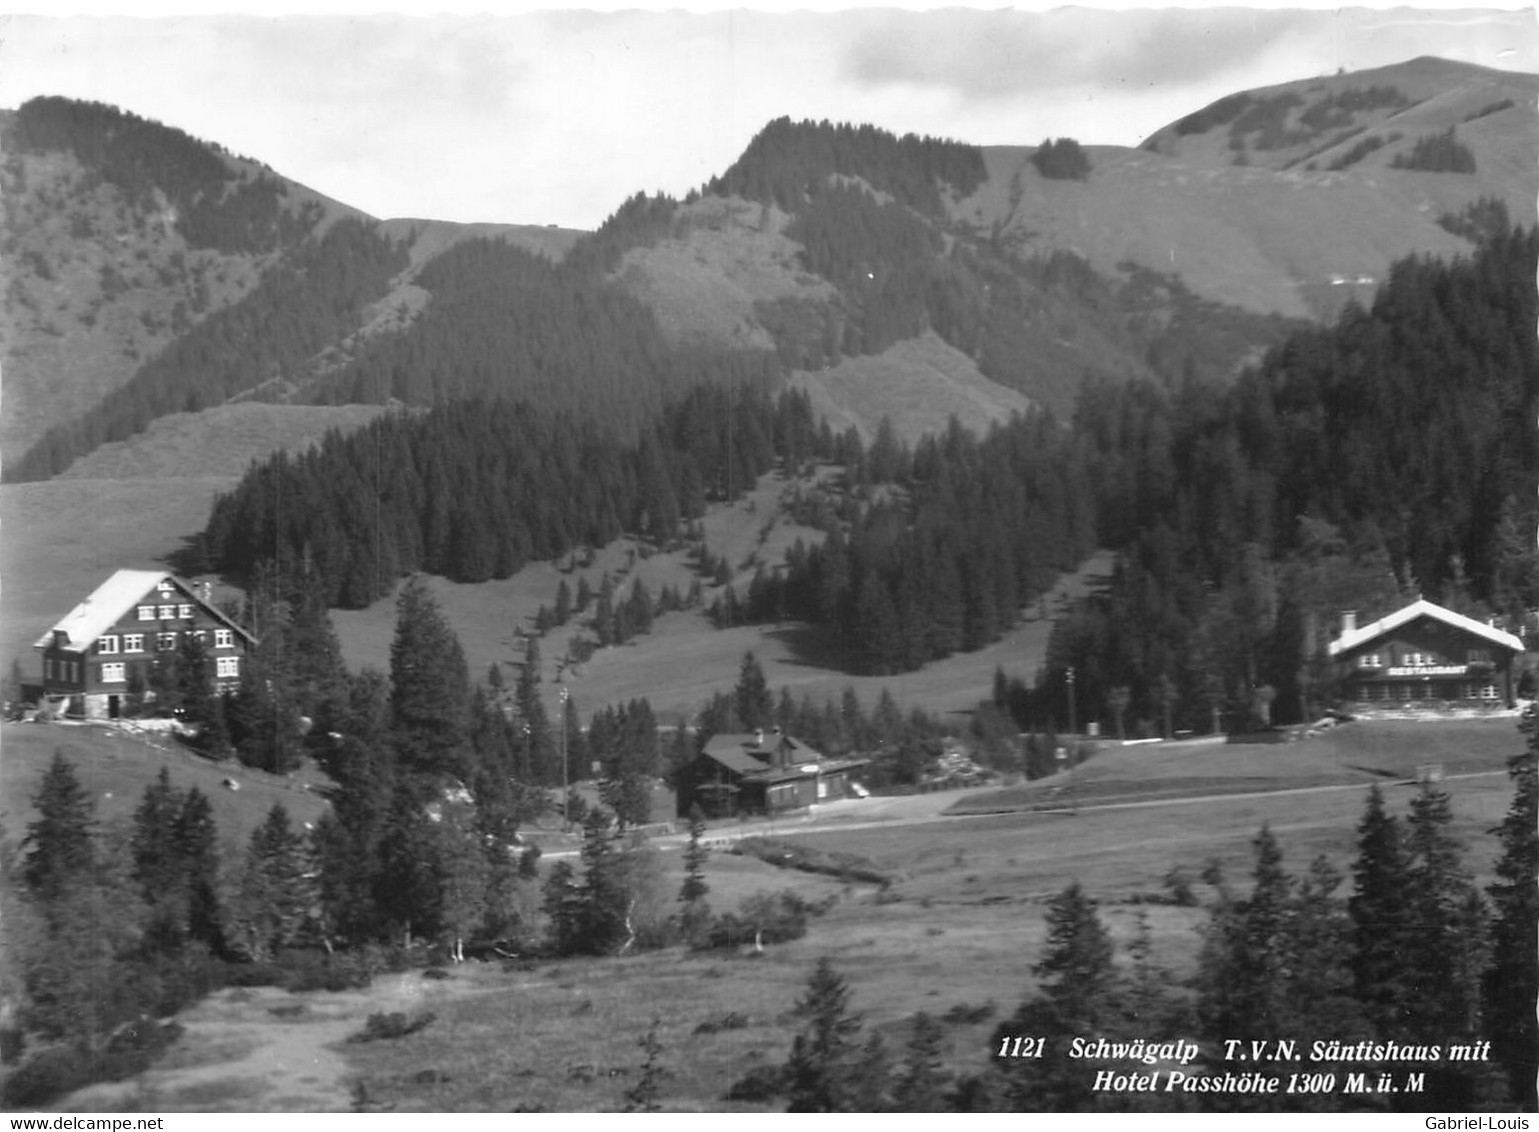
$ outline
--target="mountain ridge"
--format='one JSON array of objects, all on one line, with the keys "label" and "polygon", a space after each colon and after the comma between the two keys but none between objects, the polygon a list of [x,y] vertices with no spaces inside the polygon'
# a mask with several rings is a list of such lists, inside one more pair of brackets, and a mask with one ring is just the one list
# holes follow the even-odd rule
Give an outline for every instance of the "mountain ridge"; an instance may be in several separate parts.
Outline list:
[{"label": "mountain ridge", "polygon": [[[542,226],[374,218],[277,175],[267,166],[110,107],[53,100],[0,114],[0,130],[27,143],[7,145],[5,249],[15,267],[0,309],[8,397],[0,414],[0,444],[12,469],[20,448],[118,394],[139,369],[220,312],[250,301],[263,280],[298,249],[350,218],[405,259],[367,290],[307,354],[281,357],[234,386],[176,395],[164,408],[175,411],[230,399],[291,401],[389,397],[385,382],[362,382],[351,393],[331,379],[366,357],[408,346],[390,366],[420,365],[409,343],[436,300],[422,280],[468,241],[496,239],[560,266],[564,279],[601,265],[605,283],[649,311],[668,350],[773,352],[775,377],[817,392],[824,372],[933,333],[972,360],[979,380],[960,401],[935,398],[933,428],[990,385],[1001,420],[1020,397],[1066,414],[1084,374],[1166,379],[1191,368],[1230,375],[1278,338],[1284,319],[1319,319],[1372,294],[1391,262],[1408,253],[1455,256],[1471,246],[1449,218],[1487,198],[1504,202],[1520,221],[1531,206],[1539,77],[1423,57],[1403,64],[1240,91],[1156,131],[1138,148],[1072,144],[1086,168],[1065,178],[1045,165],[1043,147],[981,147],[860,127],[773,120],[730,168],[681,201],[632,197],[595,234]],[[1472,156],[1473,174],[1395,168],[1447,128]],[[172,173],[100,137],[102,120],[129,124],[148,152],[174,156]],[[73,428],[78,437],[44,467],[68,466],[68,450],[126,436],[121,427]],[[477,377],[479,392],[523,396],[525,378],[513,373]],[[880,399],[863,398],[856,431],[872,436]]]}]

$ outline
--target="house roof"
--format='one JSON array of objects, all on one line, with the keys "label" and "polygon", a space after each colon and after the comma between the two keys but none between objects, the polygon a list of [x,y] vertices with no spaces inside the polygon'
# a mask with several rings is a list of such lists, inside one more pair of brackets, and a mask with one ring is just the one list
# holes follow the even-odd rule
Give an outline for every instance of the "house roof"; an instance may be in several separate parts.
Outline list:
[{"label": "house roof", "polygon": [[1342,634],[1329,643],[1328,652],[1331,657],[1353,650],[1393,631],[1418,618],[1426,616],[1515,652],[1525,651],[1522,642],[1514,635],[1448,609],[1424,599],[1420,599],[1376,621]]},{"label": "house roof", "polygon": [[113,574],[36,641],[34,647],[47,649],[52,643],[57,632],[66,634],[66,649],[85,652],[105,632],[117,623],[150,592],[167,582],[187,599],[250,641],[251,634],[220,611],[197,596],[189,586],[167,572],[123,569]]},{"label": "house roof", "polygon": [[710,758],[727,769],[741,775],[755,774],[768,770],[767,763],[745,751],[726,747],[718,748],[713,746],[714,741],[703,750],[704,757]]},{"label": "house roof", "polygon": [[806,744],[782,732],[763,731],[743,733],[720,733],[714,736],[706,743],[705,752],[714,756],[729,752],[745,753],[766,763],[772,762],[776,753],[783,744],[788,749],[791,761],[813,761],[823,756]]}]

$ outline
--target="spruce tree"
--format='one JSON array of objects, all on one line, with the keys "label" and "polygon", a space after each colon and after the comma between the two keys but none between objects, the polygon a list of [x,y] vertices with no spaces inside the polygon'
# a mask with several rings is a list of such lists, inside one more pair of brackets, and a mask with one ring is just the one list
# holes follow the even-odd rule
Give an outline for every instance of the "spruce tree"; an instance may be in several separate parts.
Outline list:
[{"label": "spruce tree", "polygon": [[95,822],[94,802],[79,782],[73,766],[60,751],[56,751],[32,801],[38,815],[28,826],[23,845],[22,879],[33,894],[43,901],[55,901],[73,884],[88,882],[94,861],[93,834]]},{"label": "spruce tree", "polygon": [[585,820],[580,855],[583,867],[578,932],[581,949],[590,954],[608,954],[626,941],[631,900],[623,852],[611,818],[602,808],[594,807]]},{"label": "spruce tree", "polygon": [[163,766],[154,783],[146,787],[134,816],[131,848],[135,881],[139,883],[145,901],[150,904],[174,904],[181,894],[186,872],[176,828],[184,805],[183,796],[171,784],[168,768]]},{"label": "spruce tree", "polygon": [[241,940],[248,955],[258,961],[269,959],[279,950],[297,943],[311,907],[311,885],[303,836],[292,830],[288,812],[276,802],[261,825],[251,834],[236,901],[235,915]]},{"label": "spruce tree", "polygon": [[1479,1031],[1479,975],[1485,943],[1483,924],[1470,924],[1469,896],[1476,891],[1462,863],[1462,848],[1448,828],[1452,821],[1451,800],[1445,791],[1426,783],[1413,800],[1408,824],[1409,876],[1405,896],[1412,922],[1405,959],[1413,988],[1413,1030],[1417,1036],[1433,1043],[1474,1039]]},{"label": "spruce tree", "polygon": [[1410,927],[1407,911],[1408,868],[1399,821],[1385,810],[1383,795],[1376,784],[1370,788],[1363,818],[1358,827],[1358,856],[1354,866],[1355,891],[1347,903],[1354,930],[1353,960],[1354,995],[1378,1037],[1388,1039],[1399,1033],[1409,1006],[1410,986],[1406,962]]},{"label": "spruce tree", "polygon": [[744,654],[740,666],[739,678],[734,690],[734,701],[738,718],[742,726],[747,730],[768,729],[774,725],[774,705],[764,672],[752,651]]},{"label": "spruce tree", "polygon": [[185,887],[187,936],[205,945],[214,957],[223,958],[227,951],[223,909],[219,886],[218,834],[211,805],[207,797],[194,786],[185,794],[175,828],[175,842],[182,867]]},{"label": "spruce tree", "polygon": [[397,736],[403,740],[402,753],[406,769],[419,777],[434,778],[445,775],[464,775],[462,747],[467,731],[470,681],[462,647],[423,577],[416,574],[405,583],[397,599],[397,621],[391,649],[391,721]]},{"label": "spruce tree", "polygon": [[[1116,980],[1112,942],[1095,909],[1095,905],[1076,881],[1052,899],[1046,917],[1049,929],[1043,957],[1032,968],[1040,986],[1036,995],[1022,1003],[1012,1018],[997,1029],[991,1043],[997,1048],[1004,1038],[1030,1033],[1042,1035],[1052,1041],[1105,1033],[1116,1024],[1114,994]],[[1081,1067],[1062,1057],[1018,1062],[1002,1061],[997,1064],[1005,1079],[1002,1089],[1013,1111],[1073,1112],[1093,1109],[1098,1101]]]},{"label": "spruce tree", "polygon": [[933,1016],[921,1011],[912,1018],[901,1074],[894,1095],[894,1110],[901,1112],[940,1112],[949,1110],[944,1094],[950,1077],[945,1071],[942,1056],[944,1033],[941,1023]]},{"label": "spruce tree", "polygon": [[579,951],[583,942],[582,905],[582,894],[575,870],[570,862],[563,860],[555,863],[542,886],[542,908],[547,920],[549,946],[558,955],[572,955]]},{"label": "spruce tree", "polygon": [[1508,772],[1514,786],[1514,798],[1502,824],[1492,831],[1503,849],[1495,865],[1496,880],[1486,888],[1493,908],[1491,932],[1491,961],[1484,974],[1483,997],[1486,1022],[1494,1059],[1506,1069],[1511,1097],[1522,1111],[1533,1112],[1539,1104],[1534,1085],[1539,1074],[1539,1036],[1536,1032],[1534,1004],[1539,1000],[1539,963],[1535,954],[1535,941],[1539,936],[1539,768],[1539,727],[1531,711],[1522,722],[1527,738],[1525,750],[1509,761]]},{"label": "spruce tree", "polygon": [[789,1099],[788,1112],[854,1112],[853,1080],[863,1020],[850,1012],[851,990],[826,957],[818,962],[793,1013],[806,1021],[803,1030],[795,1036],[783,1073]]}]

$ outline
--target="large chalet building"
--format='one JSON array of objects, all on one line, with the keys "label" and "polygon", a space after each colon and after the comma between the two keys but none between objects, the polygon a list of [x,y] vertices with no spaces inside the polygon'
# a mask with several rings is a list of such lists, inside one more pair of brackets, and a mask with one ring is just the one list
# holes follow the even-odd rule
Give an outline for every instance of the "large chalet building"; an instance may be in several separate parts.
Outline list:
[{"label": "large chalet building", "polygon": [[861,758],[830,759],[777,729],[772,732],[724,733],[713,736],[691,765],[689,777],[692,789],[679,792],[678,804],[682,816],[696,803],[708,817],[717,818],[753,814],[766,815],[813,806],[818,802],[851,796],[852,774],[869,763]]},{"label": "large chalet building", "polygon": [[1340,634],[1328,644],[1328,654],[1336,664],[1344,698],[1356,711],[1514,706],[1514,661],[1525,651],[1522,642],[1514,635],[1425,600],[1419,600],[1369,624],[1357,626],[1354,613],[1344,614]]},{"label": "large chalet building", "polygon": [[115,719],[125,712],[130,687],[146,688],[156,655],[177,649],[186,634],[196,634],[204,645],[216,691],[234,689],[254,640],[248,632],[183,581],[163,571],[118,570],[34,643],[42,658],[42,693],[46,700],[64,705],[64,714],[91,719]]}]

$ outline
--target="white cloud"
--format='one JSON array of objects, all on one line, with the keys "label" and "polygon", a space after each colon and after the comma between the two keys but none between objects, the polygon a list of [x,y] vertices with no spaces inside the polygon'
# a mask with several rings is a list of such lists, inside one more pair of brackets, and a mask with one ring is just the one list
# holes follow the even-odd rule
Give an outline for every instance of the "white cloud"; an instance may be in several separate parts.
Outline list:
[{"label": "white cloud", "polygon": [[983,144],[1028,143],[1068,134],[1087,142],[1133,144],[1163,124],[1237,89],[1434,53],[1511,69],[1539,69],[1534,20],[1528,12],[1361,8],[1314,10],[1310,3],[1200,10],[914,11],[829,4],[830,11],[574,11],[442,15],[354,14],[145,18],[98,14],[78,18],[0,17],[0,107],[43,93],[100,100],[161,121],[269,163],[280,172],[375,214],[594,226],[634,191],[684,192],[724,169],[765,122],[780,115],[868,122],[899,132],[935,133]]}]

